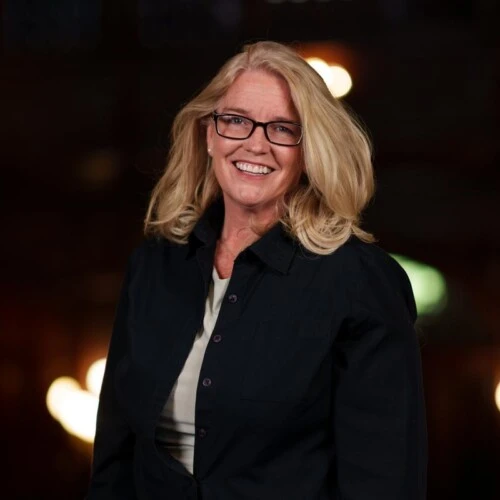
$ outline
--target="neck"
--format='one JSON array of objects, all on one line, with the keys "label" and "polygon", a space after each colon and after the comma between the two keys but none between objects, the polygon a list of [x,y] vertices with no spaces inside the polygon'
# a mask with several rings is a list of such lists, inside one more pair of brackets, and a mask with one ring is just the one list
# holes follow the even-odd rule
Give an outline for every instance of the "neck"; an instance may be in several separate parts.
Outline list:
[{"label": "neck", "polygon": [[274,206],[266,210],[255,210],[240,206],[224,197],[225,212],[224,221],[220,239],[221,244],[225,246],[228,251],[236,256],[245,248],[249,246],[261,237],[260,232],[266,230],[277,222],[278,218],[278,214]]}]

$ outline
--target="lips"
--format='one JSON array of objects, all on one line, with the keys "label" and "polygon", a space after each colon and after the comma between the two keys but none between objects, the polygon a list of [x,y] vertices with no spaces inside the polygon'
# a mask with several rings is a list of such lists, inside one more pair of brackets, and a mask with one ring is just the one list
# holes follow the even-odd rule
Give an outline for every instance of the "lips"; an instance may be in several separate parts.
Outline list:
[{"label": "lips", "polygon": [[266,165],[240,161],[236,161],[232,163],[239,171],[255,175],[268,175],[275,170]]}]

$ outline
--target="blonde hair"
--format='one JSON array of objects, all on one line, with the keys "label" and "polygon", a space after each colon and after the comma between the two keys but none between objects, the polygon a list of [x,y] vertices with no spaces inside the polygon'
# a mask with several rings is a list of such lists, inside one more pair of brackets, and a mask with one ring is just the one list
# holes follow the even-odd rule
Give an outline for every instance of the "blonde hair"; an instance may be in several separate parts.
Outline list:
[{"label": "blonde hair", "polygon": [[266,70],[281,77],[287,82],[293,102],[302,123],[304,134],[301,145],[305,169],[304,179],[287,197],[280,212],[280,221],[295,238],[308,250],[317,254],[330,254],[354,235],[367,242],[374,242],[374,237],[359,227],[361,213],[373,195],[374,181],[369,140],[356,121],[330,92],[321,77],[292,49],[278,43],[266,41],[246,45],[240,53],[228,60],[208,85],[194,98],[182,108],[174,120],[171,137],[172,145],[165,170],[153,190],[145,221],[145,232],[161,235],[176,243],[185,244],[194,226],[206,209],[221,193],[207,154],[206,133],[207,119],[240,73],[246,70]]}]

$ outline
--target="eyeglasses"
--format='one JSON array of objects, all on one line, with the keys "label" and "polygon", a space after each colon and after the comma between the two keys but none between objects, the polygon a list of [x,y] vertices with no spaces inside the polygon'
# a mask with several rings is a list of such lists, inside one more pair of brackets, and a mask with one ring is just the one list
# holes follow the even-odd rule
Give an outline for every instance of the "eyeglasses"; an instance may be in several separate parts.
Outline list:
[{"label": "eyeglasses", "polygon": [[214,121],[217,134],[222,137],[235,140],[244,140],[249,138],[253,133],[257,127],[263,127],[266,139],[273,144],[283,146],[297,146],[301,141],[303,133],[302,126],[297,123],[289,121],[283,121],[259,122],[246,117],[234,114],[219,114],[214,111],[212,117]]}]

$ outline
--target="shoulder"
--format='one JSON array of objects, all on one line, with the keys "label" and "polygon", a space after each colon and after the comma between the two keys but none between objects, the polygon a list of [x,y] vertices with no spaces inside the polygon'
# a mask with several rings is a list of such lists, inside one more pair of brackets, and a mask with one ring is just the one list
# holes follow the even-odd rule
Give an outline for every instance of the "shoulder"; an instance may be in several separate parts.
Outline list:
[{"label": "shoulder", "polygon": [[337,257],[351,272],[364,274],[370,271],[375,271],[382,274],[392,280],[401,280],[409,284],[408,278],[404,270],[396,260],[384,250],[375,244],[363,242],[356,237],[352,237],[332,255]]},{"label": "shoulder", "polygon": [[129,257],[129,267],[134,268],[151,259],[158,255],[164,245],[164,239],[156,237],[146,237],[133,249]]},{"label": "shoulder", "polygon": [[406,273],[399,263],[385,251],[373,243],[365,243],[354,236],[329,257],[337,260],[342,269],[347,288],[353,301],[371,308],[375,307],[384,309],[389,311],[399,304],[408,310],[412,320],[416,320],[416,308],[410,281]]},{"label": "shoulder", "polygon": [[175,244],[162,237],[156,236],[151,236],[143,239],[141,243],[132,251],[129,260],[129,270],[133,275],[142,274],[148,270],[154,270],[158,271],[159,267],[164,265],[172,257],[172,253],[185,250],[186,245],[181,245]]}]

